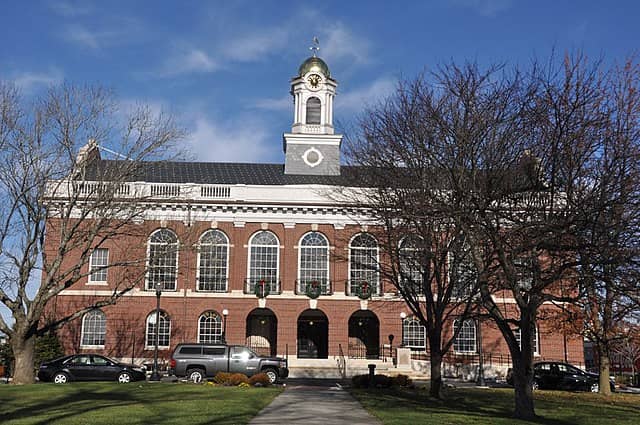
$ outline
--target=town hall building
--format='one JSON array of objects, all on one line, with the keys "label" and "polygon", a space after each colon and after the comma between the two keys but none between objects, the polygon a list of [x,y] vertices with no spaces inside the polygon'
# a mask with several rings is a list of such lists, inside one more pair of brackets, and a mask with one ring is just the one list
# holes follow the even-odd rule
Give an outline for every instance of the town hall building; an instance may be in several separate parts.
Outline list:
[{"label": "town hall building", "polygon": [[[247,345],[259,353],[288,357],[291,369],[336,368],[337,363],[362,360],[384,362],[394,356],[398,347],[410,348],[416,371],[427,349],[425,332],[390,282],[384,281],[376,270],[376,262],[385,260],[371,223],[362,211],[337,201],[333,192],[352,183],[349,166],[340,165],[342,136],[334,130],[334,102],[338,85],[325,61],[314,55],[303,62],[291,82],[293,101],[293,125],[283,136],[284,164],[252,163],[156,162],[142,163],[141,178],[129,184],[145,194],[145,211],[138,223],[140,234],[106,242],[92,252],[87,276],[56,297],[54,305],[59,312],[67,312],[98,298],[112,295],[116,270],[103,267],[134,249],[144,249],[148,258],[144,279],[112,305],[93,310],[63,328],[60,334],[66,352],[95,352],[137,362],[147,362],[153,357],[154,335],[157,329],[160,358],[166,361],[178,342],[222,342]],[[476,360],[479,350],[486,356],[485,364],[508,367],[510,353],[499,331],[490,323],[471,320],[449,323],[449,327],[462,326],[451,355],[460,363]],[[581,337],[559,334],[553,325],[541,321],[536,332],[535,357],[584,363]],[[87,179],[99,180],[99,170],[115,160],[101,159],[98,146],[87,145],[81,153],[87,157]],[[156,290],[160,290],[160,315],[156,321]],[[47,239],[46,245],[53,248],[55,240]]]}]

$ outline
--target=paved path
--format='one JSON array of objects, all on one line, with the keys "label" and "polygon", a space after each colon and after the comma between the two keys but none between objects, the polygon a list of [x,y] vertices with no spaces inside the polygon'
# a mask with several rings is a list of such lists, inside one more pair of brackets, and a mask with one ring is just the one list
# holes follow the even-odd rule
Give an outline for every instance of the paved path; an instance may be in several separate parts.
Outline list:
[{"label": "paved path", "polygon": [[327,425],[375,425],[382,423],[365,411],[362,407],[350,394],[335,383],[328,384],[324,382],[289,382],[285,391],[278,396],[271,404],[264,409],[251,421],[250,425],[318,424]]}]

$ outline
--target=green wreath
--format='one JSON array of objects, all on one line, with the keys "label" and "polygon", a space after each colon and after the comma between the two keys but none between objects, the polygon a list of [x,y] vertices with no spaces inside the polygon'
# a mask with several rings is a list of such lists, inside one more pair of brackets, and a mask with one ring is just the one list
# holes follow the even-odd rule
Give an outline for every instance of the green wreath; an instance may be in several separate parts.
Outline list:
[{"label": "green wreath", "polygon": [[270,293],[270,285],[266,283],[264,279],[261,280],[255,284],[254,291],[255,295],[259,298],[263,298],[267,297]]},{"label": "green wreath", "polygon": [[309,298],[314,299],[318,298],[320,295],[322,291],[321,284],[320,286],[319,282],[314,280],[314,281],[306,283],[305,292],[305,293]]},{"label": "green wreath", "polygon": [[369,282],[364,281],[357,286],[356,290],[356,294],[360,299],[364,300],[368,299],[372,296],[373,290],[373,288],[367,283]]}]

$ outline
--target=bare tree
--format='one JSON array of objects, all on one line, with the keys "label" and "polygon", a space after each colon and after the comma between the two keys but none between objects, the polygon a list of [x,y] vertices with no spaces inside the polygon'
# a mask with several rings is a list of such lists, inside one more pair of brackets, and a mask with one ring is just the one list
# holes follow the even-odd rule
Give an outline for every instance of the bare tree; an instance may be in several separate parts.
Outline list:
[{"label": "bare tree", "polygon": [[[365,116],[356,145],[372,145],[361,155],[352,155],[358,165],[367,165],[389,179],[361,180],[365,186],[384,187],[398,199],[397,193],[407,191],[418,196],[403,198],[407,202],[384,203],[388,195],[375,198],[386,214],[422,216],[425,222],[447,223],[448,227],[439,226],[443,238],[450,238],[449,228],[462,235],[475,266],[479,303],[501,332],[511,352],[515,393],[515,417],[530,419],[535,417],[532,393],[533,371],[533,340],[539,314],[559,303],[566,304],[580,299],[584,292],[575,271],[594,263],[577,254],[594,249],[587,235],[595,217],[602,215],[608,204],[596,201],[601,185],[603,157],[619,108],[634,108],[633,103],[615,96],[614,89],[620,77],[607,71],[600,62],[590,63],[578,53],[560,63],[553,57],[546,66],[534,60],[530,68],[508,71],[500,65],[481,70],[476,64],[449,64],[400,88],[389,103],[371,111]],[[505,310],[497,299],[512,298],[516,314]],[[401,120],[385,111],[389,108],[394,111],[407,109],[409,115]],[[372,208],[374,216],[391,228],[395,223]],[[426,179],[438,189],[421,193]],[[393,129],[379,138],[374,137],[381,127]],[[384,161],[365,156],[374,154],[379,148]],[[638,136],[631,136],[626,144],[637,146]],[[627,151],[628,164],[634,164],[633,151]],[[387,144],[397,144],[396,152],[386,150]],[[404,174],[404,180],[393,179]]]},{"label": "bare tree", "polygon": [[630,366],[631,370],[632,384],[635,377],[637,371],[636,366],[637,362],[640,361],[640,333],[637,328],[627,326],[625,338],[617,343],[613,350],[613,352],[619,356]]},{"label": "bare tree", "polygon": [[[20,98],[18,91],[8,83],[0,86],[0,200],[0,301],[11,311],[13,324],[0,317],[0,330],[7,334],[15,359],[14,382],[20,384],[34,382],[33,358],[35,338],[80,316],[91,309],[112,303],[139,282],[144,273],[145,249],[131,249],[126,260],[115,260],[101,269],[113,269],[112,296],[99,297],[69,313],[51,320],[45,320],[49,301],[89,274],[88,262],[92,252],[107,240],[140,232],[135,223],[143,210],[143,199],[128,182],[137,180],[141,161],[162,159],[172,151],[174,143],[184,135],[167,114],[153,114],[149,108],[140,107],[128,113],[119,109],[112,92],[99,87],[66,85],[51,88],[45,95],[28,104]],[[98,169],[94,165],[100,156],[99,146],[110,146],[126,159],[115,166]],[[55,248],[44,249],[45,232],[48,240],[57,240]],[[76,157],[77,149],[89,141]]]}]

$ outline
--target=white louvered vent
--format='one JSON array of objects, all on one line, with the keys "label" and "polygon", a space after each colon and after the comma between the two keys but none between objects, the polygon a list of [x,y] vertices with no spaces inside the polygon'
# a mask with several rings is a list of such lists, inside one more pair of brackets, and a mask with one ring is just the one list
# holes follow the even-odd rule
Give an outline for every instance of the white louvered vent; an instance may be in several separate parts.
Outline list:
[{"label": "white louvered vent", "polygon": [[231,194],[231,188],[227,186],[206,186],[202,185],[200,189],[200,196],[204,198],[229,198]]}]

